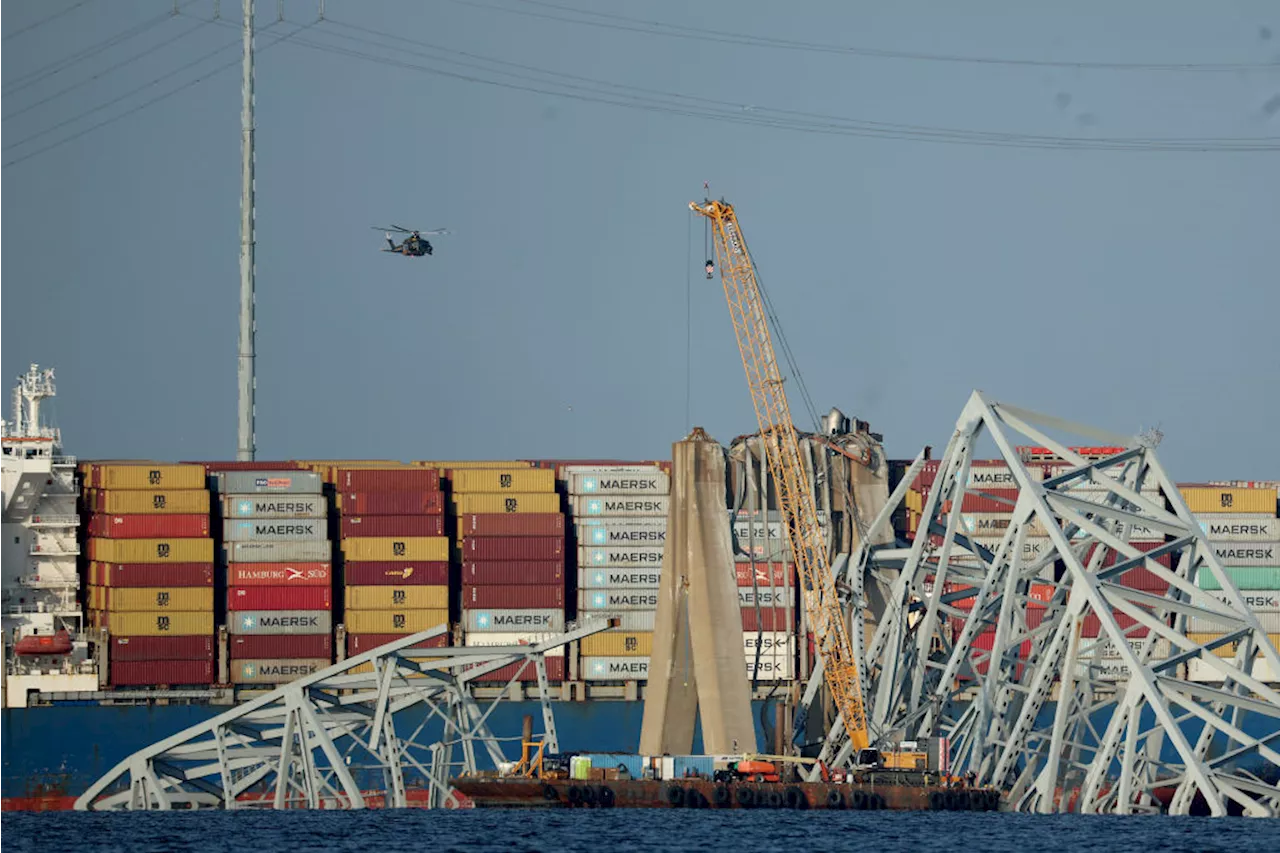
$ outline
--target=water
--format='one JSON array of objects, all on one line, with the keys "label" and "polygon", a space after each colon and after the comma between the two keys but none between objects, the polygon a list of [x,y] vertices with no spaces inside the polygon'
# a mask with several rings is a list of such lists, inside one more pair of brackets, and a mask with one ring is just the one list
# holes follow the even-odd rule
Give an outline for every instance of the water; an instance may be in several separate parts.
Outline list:
[{"label": "water", "polygon": [[176,851],[243,853],[481,853],[487,851],[566,853],[607,850],[611,853],[664,853],[784,851],[794,853],[858,850],[870,853],[1022,853],[1068,850],[1074,853],[1200,853],[1280,850],[1280,820],[1149,817],[1033,816],[1011,814],[786,812],[636,810],[517,811],[513,810],[238,813],[4,813],[2,826],[5,850],[37,853],[170,853]]}]

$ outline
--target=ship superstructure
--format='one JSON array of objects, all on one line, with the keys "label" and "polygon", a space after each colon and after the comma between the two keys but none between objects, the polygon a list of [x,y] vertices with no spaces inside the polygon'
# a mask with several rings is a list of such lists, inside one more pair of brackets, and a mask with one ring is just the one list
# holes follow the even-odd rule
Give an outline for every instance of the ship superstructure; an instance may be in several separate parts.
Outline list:
[{"label": "ship superstructure", "polygon": [[94,664],[89,660],[83,613],[77,598],[80,583],[77,569],[79,517],[77,511],[76,458],[63,454],[59,429],[41,422],[41,404],[56,394],[53,370],[31,365],[12,390],[13,420],[2,422],[3,470],[3,508],[2,595],[0,604],[3,626],[5,707],[25,706],[30,691],[53,693],[97,690],[98,683]]}]

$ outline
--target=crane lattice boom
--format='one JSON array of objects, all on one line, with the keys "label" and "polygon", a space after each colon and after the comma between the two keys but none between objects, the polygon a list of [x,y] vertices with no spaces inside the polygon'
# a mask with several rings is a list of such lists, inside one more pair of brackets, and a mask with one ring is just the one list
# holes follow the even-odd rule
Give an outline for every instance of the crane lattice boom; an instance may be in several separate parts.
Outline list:
[{"label": "crane lattice boom", "polygon": [[690,203],[690,208],[711,221],[722,281],[760,428],[770,473],[774,482],[803,592],[805,609],[823,665],[825,679],[855,751],[868,747],[869,740],[858,671],[818,517],[815,495],[802,460],[799,439],[792,420],[756,274],[732,206],[722,200]]}]

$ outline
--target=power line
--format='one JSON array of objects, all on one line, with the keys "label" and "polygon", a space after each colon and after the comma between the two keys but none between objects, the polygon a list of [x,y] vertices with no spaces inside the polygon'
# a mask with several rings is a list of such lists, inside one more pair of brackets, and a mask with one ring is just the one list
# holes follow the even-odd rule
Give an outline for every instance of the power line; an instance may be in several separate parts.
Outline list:
[{"label": "power line", "polygon": [[1228,71],[1275,70],[1280,63],[1132,63],[1040,60],[890,50],[768,37],[633,18],[628,16],[583,9],[537,0],[516,0],[524,4],[604,19],[596,21],[528,10],[517,9],[471,0],[449,0],[458,5],[580,25],[674,38],[790,50],[851,55],[874,58],[999,66],[1136,71],[1222,72]]},{"label": "power line", "polygon": [[80,1],[63,10],[31,24],[10,34],[3,37],[3,41],[7,42],[20,35],[48,23],[69,13],[87,4],[91,0],[80,0]]}]

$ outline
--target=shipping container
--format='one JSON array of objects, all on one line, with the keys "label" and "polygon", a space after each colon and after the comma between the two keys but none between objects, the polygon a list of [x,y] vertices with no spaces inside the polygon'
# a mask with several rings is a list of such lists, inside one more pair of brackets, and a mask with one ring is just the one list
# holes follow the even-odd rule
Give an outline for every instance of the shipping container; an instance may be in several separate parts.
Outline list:
[{"label": "shipping container", "polygon": [[604,496],[600,497],[573,495],[570,502],[574,517],[578,519],[598,517],[656,517],[667,518],[669,511],[669,496]]},{"label": "shipping container", "polygon": [[[537,682],[536,666],[532,661],[520,663],[512,663],[473,679],[476,684],[508,683],[514,679],[523,682]],[[566,659],[562,657],[545,656],[544,660],[547,680],[551,683],[556,683],[564,681],[566,677]]]},{"label": "shipping container", "polygon": [[233,659],[251,660],[256,659],[300,658],[333,660],[333,641],[329,633],[306,635],[237,635],[229,638],[229,656]]},{"label": "shipping container", "polygon": [[547,514],[560,512],[561,508],[559,494],[553,493],[467,493],[454,495],[457,515],[514,513],[529,514]]},{"label": "shipping container", "polygon": [[163,588],[141,587],[139,588],[101,588],[105,596],[101,609],[117,612],[185,611],[213,610],[213,591],[211,587],[183,587]]},{"label": "shipping container", "polygon": [[[1223,632],[1235,630],[1235,625],[1204,617],[1190,617],[1187,622],[1186,633],[1217,632]],[[1280,632],[1280,609],[1270,608],[1252,608],[1253,613],[1263,631],[1269,634]]]},{"label": "shipping container", "polygon": [[542,470],[525,467],[508,469],[461,469],[452,473],[452,490],[454,494],[515,492],[520,493],[555,492],[555,472],[551,470]]},{"label": "shipping container", "polygon": [[147,463],[94,465],[90,485],[94,488],[106,490],[155,490],[204,489],[206,485],[206,474],[203,466]]},{"label": "shipping container", "polygon": [[143,514],[123,515],[95,514],[90,517],[86,527],[90,536],[104,538],[134,539],[151,538],[195,538],[208,537],[210,532],[208,514]]},{"label": "shipping container", "polygon": [[377,634],[414,633],[443,625],[448,629],[448,609],[394,610],[353,610],[349,609],[346,614],[346,628],[350,634]]},{"label": "shipping container", "polygon": [[553,536],[563,538],[565,531],[565,517],[561,512],[547,513],[481,514],[463,514],[458,517],[457,528],[459,535],[492,537],[501,536]]},{"label": "shipping container", "polygon": [[653,590],[621,589],[592,589],[588,590],[579,590],[578,603],[579,610],[623,611],[628,610],[649,610],[656,609],[658,601],[658,593]]},{"label": "shipping container", "polygon": [[228,520],[223,524],[222,537],[225,542],[248,541],[287,542],[324,540],[328,538],[328,525],[325,519],[267,519],[252,518]]},{"label": "shipping container", "polygon": [[580,679],[588,681],[647,681],[650,657],[628,656],[593,657],[583,656],[580,663],[579,674]]},{"label": "shipping container", "polygon": [[336,471],[334,480],[337,491],[349,493],[408,492],[438,492],[440,488],[440,478],[437,470],[419,467],[398,468],[341,468]]},{"label": "shipping container", "polygon": [[445,535],[444,515],[385,515],[383,516],[344,516],[341,520],[340,536],[345,539],[351,537],[437,537]]},{"label": "shipping container", "polygon": [[227,591],[227,610],[232,611],[277,611],[328,610],[332,608],[332,595],[330,587],[311,585],[293,585],[273,586],[252,585],[230,587]]},{"label": "shipping container", "polygon": [[201,465],[208,474],[224,471],[256,471],[269,472],[301,470],[298,461],[257,461],[251,460],[229,461],[225,460],[201,461],[183,460],[180,464],[189,465]]},{"label": "shipping container", "polygon": [[500,460],[496,461],[484,460],[455,460],[451,461],[431,460],[413,460],[410,465],[435,469],[439,471],[448,471],[478,468],[487,469],[520,469],[532,467],[532,463],[522,460]]},{"label": "shipping container", "polygon": [[399,586],[385,585],[359,586],[348,585],[345,588],[345,604],[348,609],[369,610],[440,609],[449,607],[449,586],[403,585]]},{"label": "shipping container", "polygon": [[[416,632],[402,632],[382,634],[358,634],[348,633],[347,638],[347,655],[352,656],[375,649]],[[448,647],[450,643],[450,636],[447,632],[414,645],[410,648],[435,648]]]},{"label": "shipping container", "polygon": [[564,563],[562,558],[557,560],[528,561],[464,562],[462,566],[461,581],[463,585],[502,585],[515,586],[538,585],[564,585]]},{"label": "shipping container", "polygon": [[287,494],[318,495],[322,493],[324,484],[320,475],[314,472],[298,470],[286,471],[230,471],[216,473],[213,479],[216,491],[221,495],[236,495]]},{"label": "shipping container", "polygon": [[223,514],[227,518],[302,518],[325,519],[328,513],[327,499],[322,495],[303,495],[271,496],[232,494],[224,497],[221,502]]},{"label": "shipping container", "polygon": [[[1221,658],[1234,658],[1237,654],[1242,643],[1238,641],[1222,643],[1211,651],[1214,655]],[[1201,644],[1208,644],[1225,635],[1223,631],[1205,632],[1194,632],[1188,631],[1186,635],[1189,640]],[[1280,649],[1280,632],[1267,634],[1268,640],[1274,648]],[[1262,657],[1259,645],[1254,642],[1255,658]],[[1258,677],[1256,669],[1253,677]]]},{"label": "shipping container", "polygon": [[120,661],[111,663],[108,669],[108,682],[112,687],[157,686],[204,686],[214,683],[214,663],[210,660],[181,660]]},{"label": "shipping container", "polygon": [[304,659],[237,659],[232,661],[230,668],[231,681],[235,684],[284,684],[309,675],[326,668],[331,664],[331,660],[326,658]]},{"label": "shipping container", "polygon": [[613,568],[605,569],[583,568],[578,571],[578,589],[656,590],[660,587],[661,577],[660,568],[642,569],[619,569]]},{"label": "shipping container", "polygon": [[212,635],[214,630],[212,609],[202,611],[182,612],[104,612],[100,614],[101,621],[99,627],[108,628],[113,636],[143,636],[147,637],[197,635]]},{"label": "shipping container", "polygon": [[607,631],[582,638],[580,642],[580,655],[585,656],[620,657],[625,656],[641,656],[648,657],[652,654],[653,632],[619,632]]},{"label": "shipping container", "polygon": [[1280,541],[1280,518],[1267,518],[1252,516],[1221,514],[1216,516],[1211,515],[1198,519],[1199,525],[1208,539],[1215,542],[1273,542]]},{"label": "shipping container", "polygon": [[785,607],[789,602],[793,607],[797,606],[796,594],[793,588],[777,587],[737,587],[738,593],[739,605],[744,608],[758,605],[764,607]]},{"label": "shipping container", "polygon": [[794,630],[798,617],[796,609],[774,608],[775,609],[750,607],[741,609],[742,627],[744,632],[764,631],[769,632],[786,632]]},{"label": "shipping container", "polygon": [[122,661],[187,660],[198,661],[212,661],[214,657],[214,641],[212,635],[193,635],[189,636],[110,636],[109,641],[109,660],[111,664]]},{"label": "shipping container", "polygon": [[114,563],[196,563],[213,562],[213,543],[212,539],[186,538],[110,539],[92,538],[88,541],[90,560]]},{"label": "shipping container", "polygon": [[461,592],[461,606],[465,609],[488,608],[511,609],[529,609],[562,608],[565,602],[565,593],[563,583],[545,586],[533,585],[506,586],[486,585],[463,585]]},{"label": "shipping container", "polygon": [[253,563],[332,562],[333,554],[332,543],[328,541],[266,542],[247,541],[228,543],[226,550],[228,563]]},{"label": "shipping container", "polygon": [[562,609],[477,609],[463,611],[464,631],[472,632],[564,632],[564,613]]},{"label": "shipping container", "polygon": [[[1280,565],[1269,567],[1224,567],[1224,571],[1238,590],[1273,590],[1280,589]],[[1223,588],[1211,571],[1206,567],[1197,571],[1197,582],[1200,589],[1209,590],[1219,590]]]},{"label": "shipping container", "polygon": [[341,547],[347,562],[404,560],[409,561],[446,561],[450,559],[449,540],[445,537],[351,537],[342,540]]},{"label": "shipping container", "polygon": [[[513,632],[509,633],[493,632],[481,632],[479,633],[468,633],[463,640],[463,647],[525,646],[543,642],[557,636],[557,632]],[[562,645],[544,652],[547,657],[564,657],[567,646]]]},{"label": "shipping container", "polygon": [[122,563],[91,562],[89,570],[90,583],[106,587],[207,587],[213,584],[213,562],[195,563]]},{"label": "shipping container", "polygon": [[339,492],[336,497],[336,503],[343,515],[360,516],[387,515],[440,515],[444,513],[444,494],[438,491],[427,492],[407,491],[380,491],[376,492]]},{"label": "shipping container", "polygon": [[229,616],[227,628],[230,634],[247,635],[257,634],[268,635],[329,634],[332,629],[332,616],[330,610],[260,610],[258,611],[237,611],[233,616]]},{"label": "shipping container", "polygon": [[655,469],[644,471],[628,471],[603,468],[597,470],[570,474],[568,481],[568,492],[574,495],[662,496],[668,495],[670,490],[670,477],[665,473]]},{"label": "shipping container", "polygon": [[413,562],[391,561],[368,561],[366,562],[347,562],[344,567],[345,584],[353,586],[397,585],[410,585],[423,586],[446,585],[450,583],[450,564],[446,561],[421,561]]},{"label": "shipping container", "polygon": [[1280,542],[1228,542],[1226,543],[1212,543],[1215,556],[1224,567],[1259,567],[1280,566]]},{"label": "shipping container", "polygon": [[473,536],[465,538],[461,549],[464,561],[536,560],[563,560],[564,552],[564,537],[480,537]]},{"label": "shipping container", "polygon": [[794,586],[796,573],[793,564],[781,562],[753,563],[734,562],[736,584],[741,587],[761,586],[768,587]]},{"label": "shipping container", "polygon": [[1277,512],[1277,490],[1273,488],[1256,489],[1210,486],[1184,486],[1180,484],[1179,490],[1191,513],[1228,513],[1232,514],[1257,513],[1274,517]]},{"label": "shipping container", "polygon": [[285,586],[327,587],[331,585],[333,576],[331,564],[326,562],[308,562],[304,563],[232,563],[227,566],[227,586],[239,587],[260,586],[266,587]]},{"label": "shipping container", "polygon": [[97,512],[115,514],[208,514],[210,510],[210,494],[206,489],[173,491],[114,491],[94,490],[86,496],[86,506]]},{"label": "shipping container", "polygon": [[662,563],[664,547],[638,547],[634,546],[622,547],[596,548],[585,546],[579,548],[579,566],[597,568],[659,568]]},{"label": "shipping container", "polygon": [[608,519],[585,519],[578,522],[576,528],[578,543],[583,546],[600,547],[628,547],[632,546],[663,547],[666,542],[667,520],[663,518],[655,520],[629,519],[620,520]]}]

